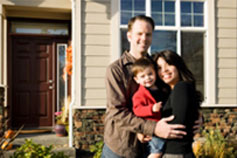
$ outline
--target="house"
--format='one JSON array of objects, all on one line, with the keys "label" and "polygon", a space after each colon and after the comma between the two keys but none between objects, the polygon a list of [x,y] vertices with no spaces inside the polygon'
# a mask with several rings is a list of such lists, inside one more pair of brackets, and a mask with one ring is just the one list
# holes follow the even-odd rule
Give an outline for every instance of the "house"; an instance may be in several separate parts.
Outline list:
[{"label": "house", "polygon": [[[11,119],[11,127],[27,122],[31,126],[37,126],[41,127],[54,125],[54,112],[60,109],[60,99],[70,94],[72,98],[70,113],[70,144],[82,149],[87,149],[89,145],[103,138],[103,120],[106,104],[106,97],[104,79],[106,67],[120,56],[124,49],[128,49],[128,44],[126,38],[127,23],[129,18],[138,14],[145,14],[153,17],[156,24],[153,36],[153,43],[150,49],[150,53],[168,48],[174,50],[182,56],[197,78],[197,87],[204,95],[204,101],[202,105],[202,110],[207,126],[212,126],[219,121],[224,133],[235,136],[237,132],[237,80],[237,0],[231,0],[104,0],[2,0],[0,4],[0,36],[1,40],[0,47],[0,84],[5,87],[4,106],[8,111],[8,115]],[[60,61],[65,59],[65,50],[70,39],[72,39],[73,55],[73,72],[71,82],[67,80],[61,80],[61,69],[65,63]],[[67,91],[70,84],[71,84],[71,94]]]}]

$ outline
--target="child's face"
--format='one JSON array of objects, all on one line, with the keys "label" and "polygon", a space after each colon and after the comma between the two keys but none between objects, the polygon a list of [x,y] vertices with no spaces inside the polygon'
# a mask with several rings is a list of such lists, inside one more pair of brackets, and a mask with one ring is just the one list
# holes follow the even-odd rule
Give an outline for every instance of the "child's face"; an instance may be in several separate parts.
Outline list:
[{"label": "child's face", "polygon": [[134,78],[137,83],[142,85],[142,86],[150,88],[151,87],[155,85],[156,77],[155,71],[153,67],[148,67],[143,70],[145,71],[139,72],[137,74]]}]

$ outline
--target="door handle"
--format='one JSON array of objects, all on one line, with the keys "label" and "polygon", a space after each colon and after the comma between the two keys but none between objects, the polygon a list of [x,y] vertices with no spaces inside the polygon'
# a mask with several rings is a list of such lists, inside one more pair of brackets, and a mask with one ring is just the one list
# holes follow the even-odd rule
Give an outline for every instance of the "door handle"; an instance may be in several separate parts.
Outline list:
[{"label": "door handle", "polygon": [[49,83],[53,83],[53,80],[49,80]]},{"label": "door handle", "polygon": [[49,89],[53,89],[53,86],[49,86]]}]

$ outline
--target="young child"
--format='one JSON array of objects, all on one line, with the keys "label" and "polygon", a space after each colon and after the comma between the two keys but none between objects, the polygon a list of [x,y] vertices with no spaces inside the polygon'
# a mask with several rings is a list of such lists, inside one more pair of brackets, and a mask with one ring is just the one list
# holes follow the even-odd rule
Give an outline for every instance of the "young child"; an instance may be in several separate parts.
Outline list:
[{"label": "young child", "polygon": [[[152,61],[146,58],[141,58],[136,61],[133,65],[132,69],[134,80],[139,84],[139,88],[138,89],[133,96],[132,100],[133,102],[133,110],[136,116],[151,120],[159,121],[161,119],[161,115],[160,111],[162,107],[161,108],[161,103],[159,97],[159,92],[157,87],[155,83],[156,83],[156,79],[157,75],[155,69],[155,67]],[[160,158],[162,155],[162,150],[164,145],[164,141],[160,138],[153,136],[151,141],[148,142],[148,148],[149,154],[148,158]]]}]

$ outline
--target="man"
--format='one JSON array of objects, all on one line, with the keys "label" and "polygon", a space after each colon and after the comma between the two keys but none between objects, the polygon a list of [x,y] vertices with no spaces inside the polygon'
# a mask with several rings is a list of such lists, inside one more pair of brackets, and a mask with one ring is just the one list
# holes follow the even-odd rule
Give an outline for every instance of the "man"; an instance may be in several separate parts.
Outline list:
[{"label": "man", "polygon": [[[127,37],[130,44],[130,51],[125,51],[121,57],[107,68],[106,77],[107,106],[105,119],[104,140],[105,143],[102,154],[102,157],[107,158],[133,158],[142,157],[142,151],[141,145],[136,136],[137,133],[142,133],[142,134],[151,136],[154,135],[158,136],[162,138],[180,138],[184,135],[187,133],[179,129],[186,128],[182,125],[175,124],[171,125],[166,122],[173,120],[174,116],[167,118],[162,119],[157,123],[153,121],[149,120],[145,120],[141,118],[135,116],[132,111],[132,104],[131,99],[138,86],[132,78],[131,66],[135,61],[143,56],[148,56],[147,51],[150,46],[152,42],[152,33],[154,29],[154,21],[149,17],[143,15],[139,15],[131,19],[128,25]],[[146,137],[144,137],[139,139],[143,142],[147,141]]]}]

